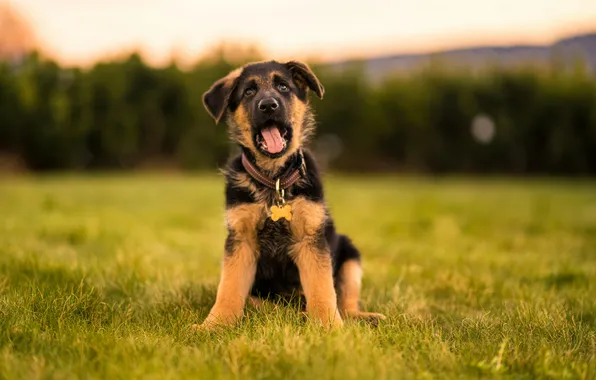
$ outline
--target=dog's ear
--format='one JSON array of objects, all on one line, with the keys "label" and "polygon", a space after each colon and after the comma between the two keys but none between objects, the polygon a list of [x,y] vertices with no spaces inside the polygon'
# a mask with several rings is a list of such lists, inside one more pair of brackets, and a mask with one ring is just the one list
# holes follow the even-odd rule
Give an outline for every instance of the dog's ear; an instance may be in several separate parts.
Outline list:
[{"label": "dog's ear", "polygon": [[309,88],[322,100],[324,93],[324,88],[323,86],[307,64],[297,61],[291,61],[284,64],[290,71],[296,84],[300,87],[304,89]]},{"label": "dog's ear", "polygon": [[203,103],[207,111],[214,119],[217,125],[220,122],[228,105],[230,96],[234,89],[237,85],[238,79],[241,73],[242,69],[236,69],[224,77],[216,81],[210,88],[210,89],[203,94]]}]

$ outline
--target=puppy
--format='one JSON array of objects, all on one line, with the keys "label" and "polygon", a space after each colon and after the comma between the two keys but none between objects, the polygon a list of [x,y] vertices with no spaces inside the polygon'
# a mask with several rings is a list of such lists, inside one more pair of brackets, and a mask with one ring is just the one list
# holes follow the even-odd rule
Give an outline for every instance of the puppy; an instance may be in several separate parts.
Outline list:
[{"label": "puppy", "polygon": [[340,327],[344,318],[363,318],[375,323],[385,318],[382,314],[361,312],[359,305],[362,272],[359,252],[347,236],[336,233],[333,221],[326,206],[321,179],[313,155],[303,147],[314,130],[314,118],[309,106],[309,90],[322,99],[324,94],[324,87],[306,64],[295,61],[284,63],[270,61],[248,64],[215,82],[203,96],[204,105],[217,124],[225,120],[232,140],[239,145],[241,153],[231,159],[224,170],[225,177],[226,223],[228,231],[221,275],[215,303],[206,319],[199,327],[209,329],[233,324],[242,316],[246,300],[249,295],[257,300],[298,294],[306,300],[306,312],[309,317],[329,327]]}]

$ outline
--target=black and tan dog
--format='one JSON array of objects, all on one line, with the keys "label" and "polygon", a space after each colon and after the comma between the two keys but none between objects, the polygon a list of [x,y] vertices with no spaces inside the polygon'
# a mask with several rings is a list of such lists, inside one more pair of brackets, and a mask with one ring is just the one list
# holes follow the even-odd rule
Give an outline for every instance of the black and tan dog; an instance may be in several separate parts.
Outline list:
[{"label": "black and tan dog", "polygon": [[385,317],[380,314],[363,312],[358,309],[362,274],[359,252],[347,237],[337,234],[324,200],[322,184],[314,159],[303,147],[314,128],[314,119],[309,107],[308,93],[311,89],[319,98],[323,98],[324,88],[308,66],[299,62],[280,63],[271,61],[249,64],[219,80],[204,94],[204,105],[217,123],[223,120],[228,124],[232,139],[240,145],[242,153],[230,160],[225,171],[226,221],[228,232],[221,276],[215,304],[200,329],[232,324],[241,316],[248,296],[265,298],[300,293],[306,298],[306,313],[313,319],[330,326],[341,326],[344,318],[362,318],[377,321]]}]

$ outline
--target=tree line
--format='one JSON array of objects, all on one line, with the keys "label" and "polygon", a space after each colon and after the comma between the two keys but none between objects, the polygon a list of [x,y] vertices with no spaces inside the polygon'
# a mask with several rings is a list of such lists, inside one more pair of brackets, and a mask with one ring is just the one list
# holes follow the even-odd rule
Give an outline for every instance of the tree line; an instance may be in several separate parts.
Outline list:
[{"label": "tree line", "polygon": [[[596,175],[596,80],[581,64],[572,70],[555,67],[506,69],[493,68],[475,72],[459,70],[436,63],[413,72],[395,74],[375,83],[369,81],[362,67],[355,65],[341,71],[315,63],[313,67],[326,89],[325,100],[311,99],[318,123],[317,137],[312,144],[332,169],[346,171],[410,171],[428,173],[474,173]],[[158,162],[185,169],[215,169],[225,162],[231,150],[224,125],[215,125],[203,108],[201,95],[214,81],[242,63],[260,58],[256,52],[230,58],[216,50],[190,68],[182,69],[175,64],[159,68],[148,66],[137,53],[111,62],[99,63],[88,69],[63,67],[34,53],[18,62],[0,62],[0,155],[18,157],[32,170],[111,170],[131,169]]]}]

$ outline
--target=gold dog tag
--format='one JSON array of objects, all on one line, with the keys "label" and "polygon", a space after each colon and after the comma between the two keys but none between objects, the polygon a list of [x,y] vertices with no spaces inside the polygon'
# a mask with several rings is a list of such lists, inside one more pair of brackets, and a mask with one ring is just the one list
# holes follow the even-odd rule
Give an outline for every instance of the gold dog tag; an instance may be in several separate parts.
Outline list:
[{"label": "gold dog tag", "polygon": [[292,217],[292,208],[288,203],[287,205],[284,197],[285,193],[284,189],[280,189],[280,178],[276,182],[276,193],[277,197],[276,204],[270,207],[271,213],[271,218],[275,223],[282,218],[286,219],[287,221],[291,221]]},{"label": "gold dog tag", "polygon": [[271,209],[271,218],[273,221],[277,221],[282,218],[284,218],[288,221],[291,221],[292,217],[292,207],[288,204],[284,204],[286,205],[279,206],[275,205],[271,206],[270,211]]}]

